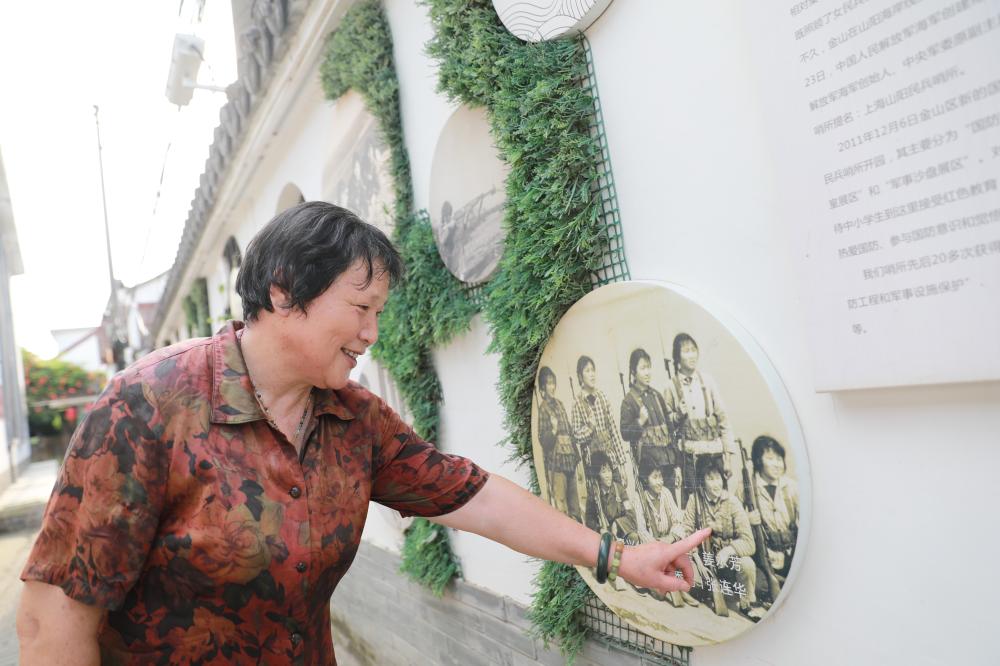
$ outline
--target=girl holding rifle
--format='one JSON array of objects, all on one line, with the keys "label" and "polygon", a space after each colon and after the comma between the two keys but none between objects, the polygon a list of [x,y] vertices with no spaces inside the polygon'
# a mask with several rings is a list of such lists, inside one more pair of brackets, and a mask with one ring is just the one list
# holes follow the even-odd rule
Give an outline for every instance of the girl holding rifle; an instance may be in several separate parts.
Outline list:
[{"label": "girl holding rifle", "polygon": [[699,349],[694,339],[686,333],[681,333],[674,337],[672,356],[676,371],[664,394],[670,425],[674,440],[681,453],[683,484],[681,504],[685,506],[695,487],[695,467],[700,458],[707,457],[717,461],[727,481],[736,467],[731,459],[737,452],[719,392],[712,378],[698,369]]},{"label": "girl holding rifle", "polygon": [[671,444],[667,421],[667,407],[661,394],[651,387],[652,367],[649,354],[643,348],[637,348],[632,351],[629,361],[629,390],[621,404],[620,426],[623,439],[630,442],[635,466],[640,467],[649,464],[661,469],[666,474],[675,465],[677,456],[676,450]]},{"label": "girl holding rifle", "polygon": [[[574,403],[572,413],[572,427],[574,440],[583,457],[586,468],[591,468],[591,456],[599,451],[609,459],[615,482],[622,484],[632,507],[640,506],[640,493],[638,481],[630,452],[622,441],[612,419],[609,402],[606,396],[597,386],[596,366],[592,358],[583,354],[578,360],[576,367],[577,376],[581,390]],[[592,474],[587,474],[587,482],[590,498],[596,498],[600,491],[597,478]],[[595,507],[591,506],[588,511],[587,524],[596,530]],[[639,533],[644,535],[646,531],[643,516],[637,513],[636,520]]]},{"label": "girl holding rifle", "polygon": [[570,424],[564,405],[555,395],[557,383],[555,374],[549,367],[543,366],[539,372],[539,383],[542,393],[539,403],[538,418],[538,438],[544,453],[544,462],[549,483],[550,496],[556,509],[582,523],[576,479],[576,469],[581,460],[580,455],[571,438]]}]

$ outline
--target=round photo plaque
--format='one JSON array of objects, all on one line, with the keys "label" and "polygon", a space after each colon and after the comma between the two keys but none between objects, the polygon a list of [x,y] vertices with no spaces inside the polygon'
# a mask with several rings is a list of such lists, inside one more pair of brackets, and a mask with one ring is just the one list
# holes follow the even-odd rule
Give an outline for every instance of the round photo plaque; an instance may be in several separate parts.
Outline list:
[{"label": "round photo plaque", "polygon": [[440,256],[450,272],[465,283],[473,285],[485,282],[495,270],[502,253],[504,236],[502,226],[505,200],[505,184],[508,168],[499,158],[490,134],[487,116],[483,109],[463,107],[457,109],[443,128],[433,157],[430,198],[432,228]]},{"label": "round photo plaque", "polygon": [[591,569],[579,568],[581,576],[608,607],[638,630],[672,644],[691,646],[719,643],[738,636],[769,615],[784,601],[804,556],[811,499],[808,462],[803,436],[788,394],[765,354],[745,331],[676,285],[650,282],[624,282],[604,286],[582,298],[561,318],[542,355],[532,403],[533,454],[542,495],[549,503],[576,520],[627,543],[673,542],[703,527],[713,527],[713,536],[692,554],[696,583],[689,593],[660,594],[622,581],[598,584]]},{"label": "round photo plaque", "polygon": [[395,224],[394,217],[395,196],[391,173],[391,154],[378,128],[378,122],[368,110],[361,96],[352,90],[335,102],[332,148],[323,173],[324,195],[326,200],[346,208],[392,237]]},{"label": "round photo plaque", "polygon": [[493,5],[505,27],[513,34],[524,41],[537,42],[575,36],[590,26],[605,10],[610,4],[612,0],[493,0]]}]

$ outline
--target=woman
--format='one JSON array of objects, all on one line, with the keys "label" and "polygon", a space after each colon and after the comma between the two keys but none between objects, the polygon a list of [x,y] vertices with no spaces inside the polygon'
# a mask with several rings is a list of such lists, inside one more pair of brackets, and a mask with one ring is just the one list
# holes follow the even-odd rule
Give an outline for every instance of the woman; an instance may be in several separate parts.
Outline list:
[{"label": "woman", "polygon": [[708,580],[702,582],[708,586],[719,585],[726,596],[735,598],[741,612],[753,621],[759,620],[765,612],[756,602],[756,566],[752,558],[756,548],[753,534],[748,515],[741,502],[729,493],[721,464],[717,458],[705,456],[698,459],[696,470],[697,488],[687,503],[679,535],[686,529],[712,528],[712,537],[705,542],[695,557],[701,557]]},{"label": "woman", "polygon": [[787,476],[786,455],[784,447],[772,437],[762,435],[755,439],[752,446],[751,457],[754,474],[754,486],[758,510],[750,515],[751,524],[762,524],[770,566],[782,582],[789,572],[797,541],[799,516],[799,498],[797,484]]},{"label": "woman", "polygon": [[[664,393],[668,418],[675,445],[680,452],[683,481],[682,506],[695,489],[696,462],[702,457],[708,457],[718,461],[727,479],[731,478],[733,470],[739,469],[738,450],[732,436],[719,392],[712,378],[698,369],[699,349],[694,339],[686,333],[681,333],[674,337],[672,355],[675,372]],[[732,480],[738,493],[743,480],[738,473]]]},{"label": "woman", "polygon": [[644,349],[637,348],[630,354],[629,365],[629,390],[622,402],[620,412],[620,427],[622,438],[630,442],[633,458],[633,464],[639,468],[648,465],[658,468],[666,476],[674,465],[676,460],[676,452],[672,445],[667,425],[667,414],[662,395],[651,387],[652,369],[650,357]]},{"label": "woman", "polygon": [[[642,494],[642,505],[645,521],[653,538],[666,543],[672,543],[682,537],[683,513],[678,506],[672,492],[668,489],[661,469],[650,462],[639,469],[644,487]],[[667,595],[666,600],[676,607],[684,605],[696,606],[700,603],[686,591]]]},{"label": "woman", "polygon": [[[370,500],[491,538],[525,554],[582,566],[595,566],[601,536],[565,517],[519,487],[461,457],[443,454],[414,433],[383,401],[347,378],[360,356],[378,339],[378,317],[402,268],[399,256],[383,233],[340,207],[309,201],[278,214],[250,243],[236,284],[248,323],[230,322],[213,337],[190,340],[153,353],[116,375],[73,437],[33,549],[21,576],[25,583],[16,622],[23,664],[291,664],[330,666],[336,663],[330,630],[330,597],[357,552]],[[693,577],[685,554],[707,535],[701,533],[678,545],[651,544],[623,550],[619,574],[627,580],[665,590],[687,588]],[[685,581],[673,579],[677,568],[684,570]]]},{"label": "woman", "polygon": [[622,483],[615,481],[610,460],[604,453],[597,451],[591,457],[591,463],[588,469],[588,478],[593,478],[597,480],[594,496],[600,530],[609,532],[626,543],[633,545],[639,543],[639,538],[636,521],[637,512],[629,499]]},{"label": "woman", "polygon": [[557,386],[554,372],[548,366],[542,366],[539,372],[539,382],[542,396],[539,403],[538,418],[538,438],[543,451],[546,476],[549,482],[549,495],[555,508],[576,520],[582,522],[576,478],[577,467],[581,461],[580,455],[572,440],[569,420],[562,402],[555,395]]},{"label": "woman", "polygon": [[[591,456],[596,452],[602,452],[610,461],[616,482],[622,483],[633,506],[639,506],[639,487],[630,453],[623,443],[612,419],[608,399],[597,386],[596,365],[588,355],[579,356],[576,369],[580,390],[573,405],[572,416],[573,436],[577,449],[583,454],[585,467],[591,467]],[[596,524],[593,514],[593,500],[597,492],[597,478],[587,474],[588,497],[587,524],[594,528]],[[645,524],[639,515],[639,532],[645,532]]]}]

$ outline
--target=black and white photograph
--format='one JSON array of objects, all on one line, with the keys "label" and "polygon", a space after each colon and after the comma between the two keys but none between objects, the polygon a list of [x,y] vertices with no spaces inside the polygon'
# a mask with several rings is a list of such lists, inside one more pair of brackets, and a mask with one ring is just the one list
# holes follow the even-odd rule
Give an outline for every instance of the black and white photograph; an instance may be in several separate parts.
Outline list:
[{"label": "black and white photograph", "polygon": [[598,584],[589,568],[579,571],[604,604],[639,630],[673,644],[693,646],[717,643],[737,637],[765,618],[784,597],[804,548],[809,512],[809,473],[803,438],[787,394],[763,353],[740,327],[723,321],[679,287],[662,283],[628,282],[604,286],[581,299],[564,316],[550,338],[540,362],[533,399],[533,451],[542,495],[551,505],[580,522],[630,544],[678,540],[699,529],[712,527],[712,535],[692,556],[696,581],[690,591],[665,595],[618,581]]},{"label": "black and white photograph", "polygon": [[393,212],[395,197],[391,176],[391,157],[389,149],[381,135],[377,121],[363,106],[360,97],[355,94],[349,94],[349,98],[341,101],[339,105],[345,117],[345,124],[350,131],[343,131],[344,136],[335,159],[331,160],[326,178],[332,185],[329,200],[343,202],[344,206],[354,211],[388,235],[392,235],[394,224]]},{"label": "black and white photograph", "polygon": [[503,250],[503,235],[502,224],[506,199],[505,184],[508,168],[500,159],[490,133],[485,111],[462,106],[458,108],[443,127],[435,152],[431,176],[430,210],[433,232],[440,256],[450,272],[463,282],[473,285],[485,282],[495,271]]}]

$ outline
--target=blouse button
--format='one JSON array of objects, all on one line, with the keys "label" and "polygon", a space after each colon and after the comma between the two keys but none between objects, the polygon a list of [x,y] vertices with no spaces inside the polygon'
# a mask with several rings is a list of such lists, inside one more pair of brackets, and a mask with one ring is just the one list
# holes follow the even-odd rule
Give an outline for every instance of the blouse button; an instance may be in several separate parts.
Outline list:
[{"label": "blouse button", "polygon": [[294,499],[298,499],[301,495],[301,489],[297,486],[292,486],[289,491],[290,496]]},{"label": "blouse button", "polygon": [[307,565],[304,561],[300,561],[295,565],[295,569],[300,573],[304,573],[307,569]]},{"label": "blouse button", "polygon": [[292,633],[290,637],[291,642],[293,646],[297,646],[301,643],[303,638],[301,634],[297,633]]}]

